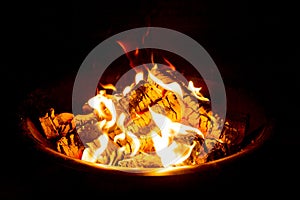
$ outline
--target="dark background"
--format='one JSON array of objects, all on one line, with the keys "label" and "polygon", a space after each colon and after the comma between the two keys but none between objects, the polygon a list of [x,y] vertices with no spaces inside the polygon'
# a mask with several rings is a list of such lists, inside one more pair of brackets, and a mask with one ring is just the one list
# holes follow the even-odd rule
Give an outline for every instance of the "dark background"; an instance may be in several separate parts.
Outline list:
[{"label": "dark background", "polygon": [[[16,105],[25,98],[27,93],[42,85],[47,84],[71,74],[75,75],[83,60],[94,47],[109,37],[120,32],[134,28],[149,26],[165,27],[179,31],[198,41],[209,53],[219,68],[226,84],[237,85],[250,91],[258,97],[262,106],[266,109],[268,117],[275,121],[273,137],[257,152],[245,160],[234,164],[226,169],[206,185],[196,185],[190,190],[183,186],[166,187],[166,192],[160,185],[160,190],[151,183],[148,191],[147,183],[142,182],[145,195],[138,195],[144,199],[150,191],[162,191],[166,194],[173,194],[181,190],[186,193],[202,195],[207,194],[229,197],[237,196],[241,198],[251,196],[283,194],[287,197],[296,193],[299,177],[299,158],[298,97],[299,86],[297,69],[299,66],[297,58],[299,54],[298,34],[295,28],[299,25],[296,6],[290,1],[277,2],[269,1],[178,1],[143,1],[113,1],[93,3],[87,2],[57,3],[51,2],[28,4],[11,4],[2,14],[4,39],[3,46],[4,54],[2,65],[4,83],[2,95],[4,112],[3,153],[2,161],[4,168],[1,179],[0,194],[4,197],[35,197],[38,193],[45,196],[50,195],[54,197],[62,193],[68,195],[80,194],[93,195],[100,193],[111,196],[116,195],[116,191],[133,195],[137,189],[132,186],[139,185],[138,180],[126,181],[114,177],[114,181],[124,182],[121,189],[109,182],[109,178],[101,180],[100,188],[89,186],[90,182],[86,174],[81,174],[74,170],[63,167],[45,159],[29,147],[23,144],[16,129]],[[106,184],[115,189],[102,191],[101,186]],[[176,179],[175,184],[181,183],[181,179]]]}]

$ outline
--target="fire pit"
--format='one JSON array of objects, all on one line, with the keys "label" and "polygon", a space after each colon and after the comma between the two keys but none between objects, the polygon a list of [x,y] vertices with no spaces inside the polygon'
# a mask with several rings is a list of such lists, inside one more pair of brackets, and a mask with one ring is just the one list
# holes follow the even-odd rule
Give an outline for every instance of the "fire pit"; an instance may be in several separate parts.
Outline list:
[{"label": "fire pit", "polygon": [[[94,96],[88,98],[86,102],[80,102],[81,110],[74,113],[72,107],[74,77],[67,77],[63,80],[53,81],[50,87],[38,88],[29,95],[20,108],[20,121],[22,132],[37,149],[57,159],[64,165],[90,171],[102,171],[120,174],[132,174],[144,176],[162,176],[192,173],[208,170],[212,170],[248,154],[262,145],[270,135],[273,126],[267,118],[263,109],[249,93],[238,87],[226,86],[227,105],[216,105],[228,107],[226,116],[220,117],[212,108],[207,82],[193,67],[189,62],[169,52],[154,49],[146,50],[137,49],[122,56],[110,65],[99,79],[98,85],[96,86]],[[217,83],[211,83],[212,89],[220,87]],[[126,53],[126,46],[121,42],[117,43],[122,47]],[[172,58],[172,63],[168,58]]]},{"label": "fire pit", "polygon": [[[48,88],[38,88],[30,94],[21,107],[20,116],[22,132],[37,149],[46,153],[45,156],[51,156],[55,158],[61,163],[69,167],[95,171],[99,170],[115,173],[154,176],[170,175],[191,173],[207,169],[212,170],[220,165],[228,163],[248,154],[262,145],[269,137],[273,126],[266,117],[263,108],[248,94],[240,88],[227,88],[228,112],[226,122],[221,136],[217,138],[209,137],[205,141],[205,129],[184,126],[186,132],[191,134],[181,135],[173,141],[179,141],[179,144],[186,144],[186,138],[179,138],[185,136],[190,136],[188,148],[183,151],[179,151],[182,159],[173,159],[178,162],[171,163],[167,160],[163,162],[163,154],[159,156],[153,154],[159,147],[159,140],[165,143],[158,134],[162,129],[149,135],[149,127],[165,126],[170,129],[176,126],[177,122],[166,126],[166,115],[162,115],[160,110],[152,106],[147,109],[146,113],[158,118],[153,120],[153,124],[141,125],[135,121],[128,122],[127,127],[131,128],[131,137],[126,139],[124,134],[125,127],[123,122],[123,130],[118,126],[100,138],[99,124],[103,121],[102,128],[108,124],[103,123],[106,106],[102,106],[102,110],[96,110],[96,105],[106,105],[102,102],[112,100],[113,95],[106,93],[104,89],[97,91],[95,97],[83,106],[84,114],[75,116],[71,112],[72,84],[73,78],[66,77],[66,79],[55,82]],[[137,89],[148,90],[146,82],[139,82]],[[75,123],[74,119],[83,124],[74,132]],[[118,120],[125,119],[125,114],[118,114]],[[210,152],[204,148],[209,148],[209,141],[212,142]],[[207,128],[208,118],[204,118],[207,120],[202,122]],[[207,114],[204,110],[199,110],[199,114]],[[111,118],[111,112],[107,112],[107,119]],[[138,139],[134,136],[145,136]],[[172,95],[164,97],[171,99]],[[201,115],[197,115],[199,121]],[[138,113],[144,116],[145,113]],[[101,147],[106,146],[102,151]],[[160,124],[160,120],[165,123]],[[99,141],[98,147],[96,141]],[[203,97],[204,101],[208,100]]]}]

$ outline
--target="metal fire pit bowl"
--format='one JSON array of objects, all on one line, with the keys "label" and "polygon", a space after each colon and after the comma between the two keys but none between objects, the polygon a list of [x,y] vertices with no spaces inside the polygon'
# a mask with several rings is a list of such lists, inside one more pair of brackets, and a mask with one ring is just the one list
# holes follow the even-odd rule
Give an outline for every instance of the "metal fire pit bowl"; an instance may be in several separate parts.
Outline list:
[{"label": "metal fire pit bowl", "polygon": [[24,100],[19,107],[19,118],[20,132],[29,146],[33,147],[36,151],[41,152],[45,157],[49,157],[63,166],[77,170],[92,173],[138,176],[171,176],[193,174],[198,173],[203,174],[220,170],[224,166],[229,164],[249,155],[259,149],[272,134],[273,125],[271,121],[267,116],[263,107],[259,104],[258,99],[253,98],[252,94],[241,88],[226,87],[227,104],[227,113],[231,112],[249,114],[249,127],[244,140],[241,150],[229,156],[202,164],[198,166],[190,167],[177,167],[173,169],[147,169],[141,170],[107,167],[98,165],[69,157],[54,150],[49,147],[46,140],[41,133],[40,123],[38,118],[45,113],[51,107],[55,108],[56,113],[65,112],[71,112],[72,102],[72,90],[74,77],[67,77],[62,80],[53,81],[50,86],[40,87],[30,93]]}]

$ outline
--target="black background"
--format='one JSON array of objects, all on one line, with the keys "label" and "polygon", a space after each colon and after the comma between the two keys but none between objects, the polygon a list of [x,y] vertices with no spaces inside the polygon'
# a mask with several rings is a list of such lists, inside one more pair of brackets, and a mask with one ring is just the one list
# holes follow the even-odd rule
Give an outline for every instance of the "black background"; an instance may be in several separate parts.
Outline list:
[{"label": "black background", "polygon": [[[3,128],[3,147],[1,186],[1,196],[21,198],[42,195],[60,196],[61,192],[66,195],[82,194],[102,197],[103,194],[113,197],[119,188],[104,191],[100,188],[90,187],[85,175],[43,159],[31,149],[23,145],[15,128],[16,105],[25,97],[27,93],[42,85],[70,74],[75,74],[84,59],[93,48],[109,37],[120,32],[134,28],[149,26],[165,27],[179,31],[198,41],[209,53],[228,82],[247,89],[257,95],[268,114],[276,123],[272,139],[259,151],[243,162],[237,163],[225,170],[206,187],[202,185],[191,190],[177,185],[170,189],[156,188],[152,183],[150,190],[143,188],[144,195],[136,195],[140,198],[144,198],[153,191],[162,191],[169,195],[180,192],[199,195],[199,199],[204,194],[243,198],[251,196],[256,197],[260,195],[272,196],[279,194],[287,197],[296,193],[299,177],[299,154],[298,99],[297,94],[299,90],[297,67],[299,67],[297,58],[299,51],[296,27],[299,25],[296,6],[290,1],[277,2],[269,1],[165,1],[140,1],[113,1],[93,3],[84,1],[68,3],[41,2],[32,4],[16,3],[4,8],[2,19],[4,37],[2,70],[3,78],[2,91],[4,121]],[[127,195],[134,195],[136,191],[133,186],[140,183],[127,181],[119,191]]]}]

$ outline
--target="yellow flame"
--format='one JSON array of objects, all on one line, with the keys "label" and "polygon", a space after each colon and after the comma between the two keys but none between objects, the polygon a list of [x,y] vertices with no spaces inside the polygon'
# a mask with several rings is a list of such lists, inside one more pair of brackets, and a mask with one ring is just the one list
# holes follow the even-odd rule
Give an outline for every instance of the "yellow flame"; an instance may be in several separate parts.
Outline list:
[{"label": "yellow flame", "polygon": [[100,94],[97,94],[97,95],[93,97],[88,100],[88,105],[92,107],[92,108],[96,110],[100,113],[101,112],[100,109],[100,102],[101,102],[100,98]]},{"label": "yellow flame", "polygon": [[155,123],[159,128],[161,132],[161,135],[159,135],[154,131],[151,132],[151,136],[157,154],[160,158],[164,167],[180,164],[189,157],[195,145],[195,143],[192,145],[182,144],[177,142],[173,140],[176,136],[184,135],[192,133],[195,133],[204,138],[203,133],[199,129],[176,122],[172,122],[169,118],[161,114],[154,112],[149,106],[149,110],[151,114],[152,118]]},{"label": "yellow flame", "polygon": [[189,157],[195,145],[195,143],[192,144],[194,145],[189,145],[178,143],[174,141],[171,144],[162,150],[157,152],[156,153],[160,156],[161,160],[162,163],[164,167],[168,167],[172,166],[179,165]]},{"label": "yellow flame", "polygon": [[159,156],[164,167],[167,167],[177,165],[181,163],[187,159],[190,155],[196,143],[195,142],[191,145],[181,144],[174,141],[173,140],[171,144],[169,144],[169,137],[165,135],[167,134],[162,134],[162,136],[158,135],[155,131],[151,131],[151,135],[154,145],[156,153]]},{"label": "yellow flame", "polygon": [[162,150],[169,145],[169,135],[163,134],[161,136],[153,130],[152,130],[150,134],[153,142],[154,143],[155,151],[158,152]]},{"label": "yellow flame", "polygon": [[125,95],[127,94],[131,91],[131,87],[130,86],[126,86],[123,91],[122,94],[123,92],[123,96],[127,96]]},{"label": "yellow flame", "polygon": [[152,118],[155,123],[160,129],[162,131],[162,135],[164,134],[177,136],[190,134],[191,133],[195,133],[201,137],[204,138],[204,134],[198,129],[191,126],[189,126],[176,122],[171,121],[168,117],[161,114],[154,112],[149,106],[149,110],[151,114]]},{"label": "yellow flame", "polygon": [[188,88],[193,94],[195,97],[202,101],[209,101],[209,99],[203,96],[201,92],[199,91],[203,88],[202,87],[196,88],[198,87],[194,87],[194,83],[191,81],[189,81]]},{"label": "yellow flame", "polygon": [[[101,116],[103,116],[107,117],[107,114],[104,109],[108,109],[111,116],[110,117],[111,119],[109,120],[108,121],[106,117],[105,120],[101,121],[101,129],[105,128],[109,128],[113,126],[116,122],[117,116],[115,106],[112,100],[105,96],[100,91],[100,93],[93,97],[88,100],[88,104],[97,111],[101,118]],[[105,106],[102,106],[103,105]]]},{"label": "yellow flame", "polygon": [[143,80],[144,76],[143,72],[140,72],[136,74],[135,77],[135,83],[136,85],[141,81]]},{"label": "yellow flame", "polygon": [[100,83],[101,86],[105,89],[109,89],[115,91],[116,91],[116,87],[112,84],[102,84]]}]

